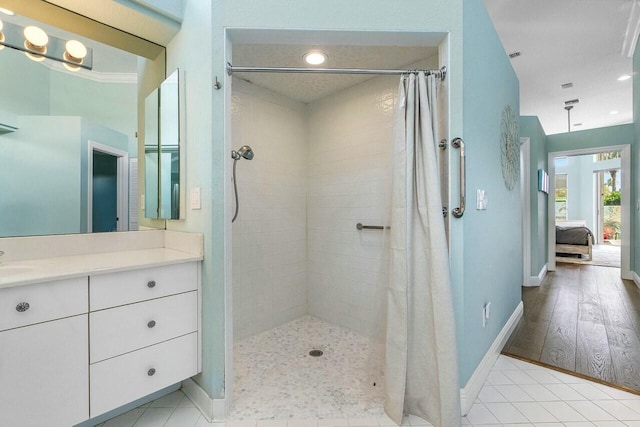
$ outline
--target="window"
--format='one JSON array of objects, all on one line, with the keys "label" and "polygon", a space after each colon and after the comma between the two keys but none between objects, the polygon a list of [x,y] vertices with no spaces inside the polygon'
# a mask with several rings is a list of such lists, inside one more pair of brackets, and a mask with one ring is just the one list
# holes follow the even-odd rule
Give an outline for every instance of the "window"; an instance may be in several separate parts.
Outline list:
[{"label": "window", "polygon": [[566,221],[568,217],[567,214],[567,193],[568,185],[567,187],[568,175],[566,174],[555,174],[555,217],[556,221]]}]

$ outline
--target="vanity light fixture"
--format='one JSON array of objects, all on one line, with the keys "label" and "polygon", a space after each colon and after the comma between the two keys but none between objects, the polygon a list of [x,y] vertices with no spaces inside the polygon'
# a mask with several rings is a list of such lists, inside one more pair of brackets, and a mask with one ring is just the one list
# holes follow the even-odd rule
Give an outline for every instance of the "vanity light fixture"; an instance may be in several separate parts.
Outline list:
[{"label": "vanity light fixture", "polygon": [[320,51],[310,51],[306,53],[305,53],[303,57],[303,58],[307,64],[312,65],[319,65],[323,64],[326,60],[327,59],[327,55]]},{"label": "vanity light fixture", "polygon": [[6,46],[24,52],[26,56],[33,60],[38,62],[49,59],[61,62],[66,69],[70,71],[77,71],[81,68],[91,70],[93,65],[93,51],[81,42],[73,39],[69,40],[60,39],[54,36],[50,36],[42,29],[33,25],[29,25],[24,27],[10,22],[4,22],[0,21],[0,50]]},{"label": "vanity light fixture", "polygon": [[34,26],[26,26],[23,32],[25,39],[24,44],[26,56],[35,61],[41,62],[46,58],[43,55],[47,53],[47,45],[49,41],[48,35],[41,28]]},{"label": "vanity light fixture", "polygon": [[620,76],[617,80],[620,81],[625,81],[630,79],[631,77],[632,76],[627,74],[625,75]]},{"label": "vanity light fixture", "polygon": [[8,9],[1,7],[0,8],[0,13],[10,16],[12,16],[16,14],[12,11]]}]

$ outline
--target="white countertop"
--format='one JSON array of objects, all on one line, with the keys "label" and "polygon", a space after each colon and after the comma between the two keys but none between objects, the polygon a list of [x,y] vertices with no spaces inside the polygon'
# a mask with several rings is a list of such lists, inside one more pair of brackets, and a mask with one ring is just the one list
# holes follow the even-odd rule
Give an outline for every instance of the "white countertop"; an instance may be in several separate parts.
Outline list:
[{"label": "white countertop", "polygon": [[148,249],[68,256],[17,261],[0,263],[0,288],[6,288],[56,280],[145,268],[203,260],[202,256],[167,248]]}]

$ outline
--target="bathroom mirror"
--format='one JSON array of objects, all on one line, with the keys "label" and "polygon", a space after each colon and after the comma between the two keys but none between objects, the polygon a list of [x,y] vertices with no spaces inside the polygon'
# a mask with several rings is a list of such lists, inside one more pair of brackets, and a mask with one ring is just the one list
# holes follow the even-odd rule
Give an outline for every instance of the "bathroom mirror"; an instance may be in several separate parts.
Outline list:
[{"label": "bathroom mirror", "polygon": [[[150,228],[164,228],[164,221],[147,221],[139,210],[141,206],[138,182],[144,181],[144,173],[138,174],[138,130],[145,132],[139,127],[138,112],[144,110],[138,103],[140,90],[138,73],[140,63],[146,59],[16,14],[12,16],[2,16],[3,21],[23,26],[38,25],[49,35],[63,39],[78,39],[94,50],[93,70],[70,71],[60,63],[47,59],[36,62],[17,50],[6,48],[0,50],[0,177],[2,184],[0,200],[0,237],[136,230]],[[160,55],[158,68],[164,68],[164,55]],[[144,163],[140,160],[141,171]]]},{"label": "bathroom mirror", "polygon": [[180,118],[179,71],[177,68],[167,79],[146,98],[145,103],[145,217],[156,219],[179,219],[180,215],[180,146]]}]

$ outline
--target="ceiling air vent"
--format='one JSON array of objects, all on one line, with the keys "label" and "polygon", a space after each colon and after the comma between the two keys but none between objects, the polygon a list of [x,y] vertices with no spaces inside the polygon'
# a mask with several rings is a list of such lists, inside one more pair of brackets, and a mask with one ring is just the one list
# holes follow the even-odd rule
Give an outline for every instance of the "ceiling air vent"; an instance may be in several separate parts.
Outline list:
[{"label": "ceiling air vent", "polygon": [[516,51],[514,52],[513,52],[508,55],[511,59],[521,56],[521,52],[520,51]]},{"label": "ceiling air vent", "polygon": [[578,99],[571,99],[573,100],[569,100],[564,102],[566,106],[570,105],[573,105],[578,103],[581,101]]},{"label": "ceiling air vent", "polygon": [[568,83],[561,84],[562,89],[568,89],[573,87],[573,83],[572,82],[568,82]]},{"label": "ceiling air vent", "polygon": [[578,127],[584,125],[581,123],[577,123],[573,124],[573,126]]}]

